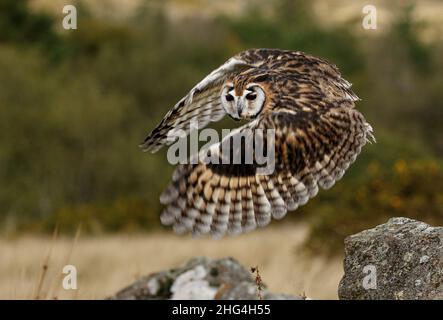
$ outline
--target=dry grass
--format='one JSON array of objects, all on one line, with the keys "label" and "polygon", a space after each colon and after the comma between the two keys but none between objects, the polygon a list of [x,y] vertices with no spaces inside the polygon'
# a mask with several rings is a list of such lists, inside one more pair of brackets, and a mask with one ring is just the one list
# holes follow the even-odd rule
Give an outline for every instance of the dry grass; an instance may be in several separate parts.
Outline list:
[{"label": "dry grass", "polygon": [[[67,238],[53,240],[49,237],[27,237],[11,240],[0,239],[0,299],[29,299],[37,297],[41,299],[101,299],[114,293],[129,284],[138,277],[156,271],[180,265],[193,256],[207,256],[215,258],[233,256],[247,267],[259,266],[262,279],[273,292],[296,294],[306,293],[307,297],[329,299],[336,299],[337,286],[342,274],[342,261],[341,256],[330,260],[323,257],[307,257],[299,246],[306,237],[306,228],[301,225],[279,225],[244,235],[215,240],[209,238],[193,239],[188,236],[178,236],[168,232],[159,232],[147,235],[120,235],[116,236]],[[67,291],[62,288],[62,267],[67,264],[76,265],[78,272],[78,290]]]}]

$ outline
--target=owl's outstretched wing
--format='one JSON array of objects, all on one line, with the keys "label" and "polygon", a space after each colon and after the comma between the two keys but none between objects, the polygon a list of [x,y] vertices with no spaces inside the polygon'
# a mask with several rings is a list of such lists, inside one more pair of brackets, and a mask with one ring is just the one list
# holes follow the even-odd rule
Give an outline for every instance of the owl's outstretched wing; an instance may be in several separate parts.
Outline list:
[{"label": "owl's outstretched wing", "polygon": [[233,77],[237,74],[252,67],[252,65],[241,59],[241,56],[235,56],[218,68],[213,71],[200,82],[191,89],[189,93],[178,102],[166,115],[161,122],[146,138],[140,146],[145,151],[157,152],[163,146],[173,143],[177,139],[168,139],[168,133],[172,130],[184,130],[187,135],[190,131],[192,121],[195,121],[200,129],[204,127],[210,122],[215,122],[221,120],[226,114],[221,105],[220,93],[222,84],[228,79]]},{"label": "owl's outstretched wing", "polygon": [[352,95],[349,89],[350,85],[346,80],[342,79],[337,68],[323,60],[300,52],[294,51],[271,49],[249,49],[234,56],[212,72],[190,90],[188,94],[184,97],[167,113],[161,122],[146,138],[140,146],[144,151],[157,152],[162,146],[171,144],[178,139],[178,135],[167,137],[172,130],[183,130],[187,135],[191,129],[191,124],[194,120],[200,130],[211,122],[220,121],[226,114],[221,104],[220,94],[222,85],[226,80],[231,79],[241,74],[247,73],[252,70],[259,70],[262,75],[268,71],[280,75],[290,75],[296,73],[306,73],[307,69],[312,77],[327,78],[328,88],[324,88],[333,93],[337,91]]},{"label": "owl's outstretched wing", "polygon": [[[217,164],[201,161],[197,164],[179,165],[174,174],[172,183],[161,196],[161,202],[167,206],[161,216],[162,224],[171,225],[177,233],[190,232],[196,235],[210,233],[217,237],[227,233],[236,234],[269,224],[271,217],[280,219],[287,213],[306,203],[309,199],[317,194],[319,186],[325,189],[329,188],[342,177],[345,171],[355,159],[362,147],[372,136],[372,129],[361,114],[355,109],[330,103],[320,110],[291,112],[286,110],[269,113],[239,128],[228,136],[220,143],[212,146],[208,154],[224,159],[228,150],[233,154],[237,152],[245,153],[246,144],[242,144],[240,150],[233,148],[223,148],[224,142],[244,133],[250,129],[275,130],[275,170],[269,174],[260,174],[258,163],[244,164],[225,164],[221,161]],[[261,134],[264,140],[263,144],[267,146],[268,138],[267,134]]]}]

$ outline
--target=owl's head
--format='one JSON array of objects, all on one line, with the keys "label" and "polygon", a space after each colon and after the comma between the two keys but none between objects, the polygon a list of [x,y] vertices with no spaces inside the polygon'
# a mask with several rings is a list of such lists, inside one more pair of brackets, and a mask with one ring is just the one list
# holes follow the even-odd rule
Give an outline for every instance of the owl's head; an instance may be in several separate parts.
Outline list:
[{"label": "owl's head", "polygon": [[222,106],[229,116],[235,120],[246,119],[253,119],[261,112],[265,103],[266,97],[263,87],[256,83],[250,83],[240,90],[236,90],[233,83],[225,83],[221,92],[221,96]]}]

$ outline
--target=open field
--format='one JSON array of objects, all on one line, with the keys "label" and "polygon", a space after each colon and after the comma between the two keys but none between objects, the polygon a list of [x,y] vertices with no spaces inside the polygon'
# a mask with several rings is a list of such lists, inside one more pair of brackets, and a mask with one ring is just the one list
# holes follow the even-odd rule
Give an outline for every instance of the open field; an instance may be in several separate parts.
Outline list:
[{"label": "open field", "polygon": [[[288,224],[259,230],[249,234],[217,240],[207,238],[193,239],[188,236],[178,236],[168,232],[159,232],[147,235],[120,235],[89,238],[80,236],[76,242],[71,238],[55,239],[29,236],[11,240],[0,239],[0,299],[29,299],[38,297],[48,299],[100,299],[112,294],[130,283],[138,277],[155,271],[180,265],[192,257],[202,255],[215,258],[219,257],[232,256],[246,266],[258,265],[263,279],[270,289],[276,292],[298,294],[305,292],[308,297],[314,298],[337,299],[337,286],[342,274],[342,257],[328,259],[321,257],[308,257],[300,246],[306,235],[306,227]],[[62,267],[67,264],[76,265],[78,272],[78,291],[67,291],[62,288]],[[48,268],[40,290],[38,289],[44,265],[49,252]]]}]

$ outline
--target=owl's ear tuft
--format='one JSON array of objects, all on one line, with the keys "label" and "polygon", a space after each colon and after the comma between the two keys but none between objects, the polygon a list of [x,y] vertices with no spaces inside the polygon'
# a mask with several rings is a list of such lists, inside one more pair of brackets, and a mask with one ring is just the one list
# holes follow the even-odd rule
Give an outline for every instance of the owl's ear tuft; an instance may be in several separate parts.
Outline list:
[{"label": "owl's ear tuft", "polygon": [[272,79],[271,75],[267,74],[263,74],[258,76],[253,80],[256,82],[263,82],[272,80]]}]

